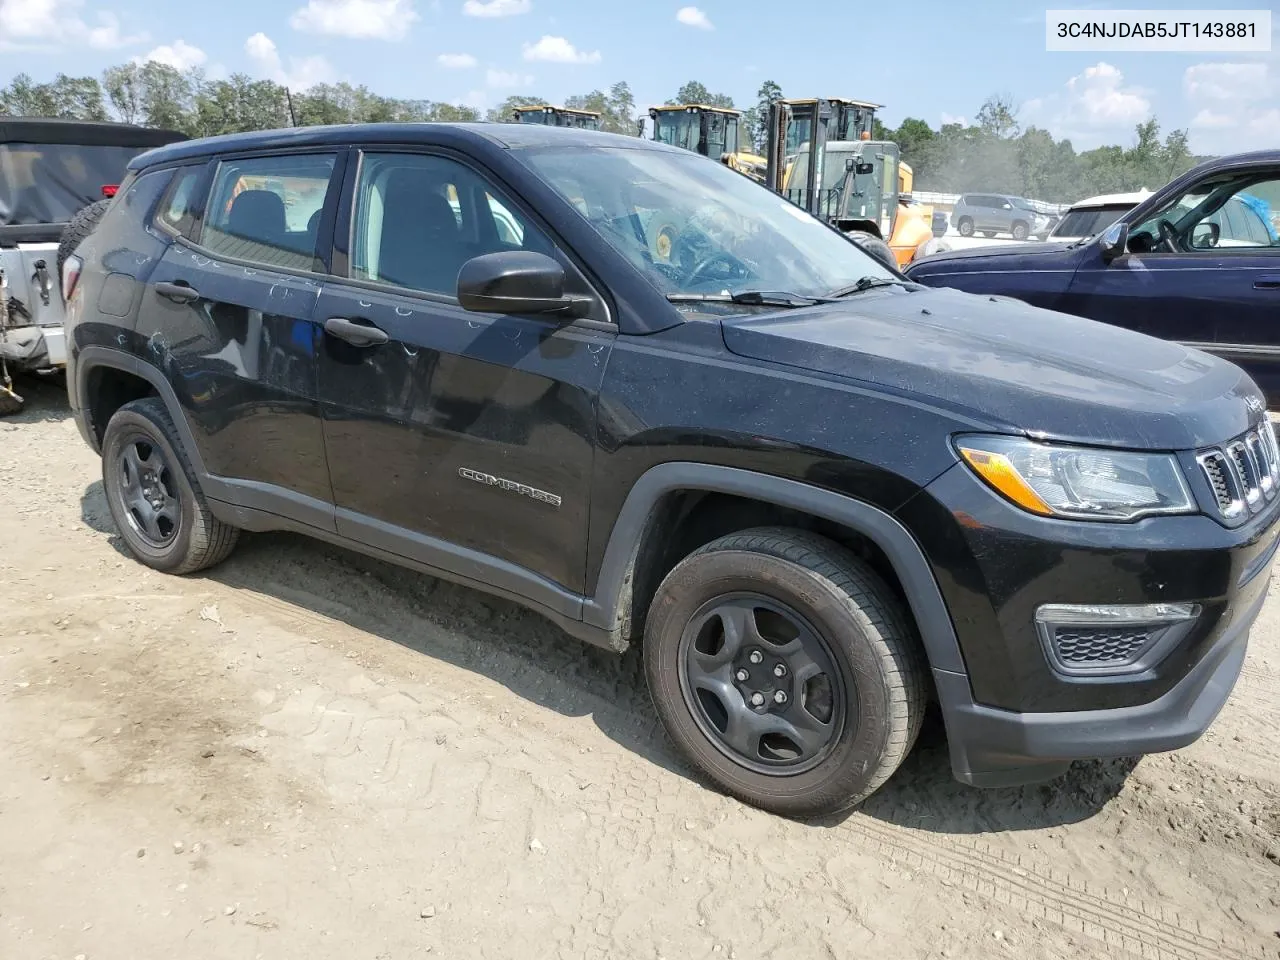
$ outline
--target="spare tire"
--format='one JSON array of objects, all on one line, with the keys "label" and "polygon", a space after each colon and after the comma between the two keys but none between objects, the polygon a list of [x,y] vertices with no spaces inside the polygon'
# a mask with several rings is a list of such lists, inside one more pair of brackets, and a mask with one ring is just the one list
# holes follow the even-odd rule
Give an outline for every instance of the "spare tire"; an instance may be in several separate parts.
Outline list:
[{"label": "spare tire", "polygon": [[880,238],[871,233],[855,230],[846,234],[850,239],[867,253],[896,272],[899,268],[895,255],[887,243]]},{"label": "spare tire", "polygon": [[81,209],[64,228],[60,238],[56,258],[58,283],[61,283],[63,266],[66,260],[91,233],[101,219],[107,207],[111,202],[110,198],[103,198]]}]

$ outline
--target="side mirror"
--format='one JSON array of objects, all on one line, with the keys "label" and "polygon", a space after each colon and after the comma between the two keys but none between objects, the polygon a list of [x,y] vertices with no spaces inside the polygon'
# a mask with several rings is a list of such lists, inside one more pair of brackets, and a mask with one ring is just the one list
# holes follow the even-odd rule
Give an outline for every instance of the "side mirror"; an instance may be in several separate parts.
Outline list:
[{"label": "side mirror", "polygon": [[861,161],[856,163],[854,170],[855,174],[859,176],[871,175],[876,169],[874,164],[869,162]]},{"label": "side mirror", "polygon": [[1109,263],[1126,252],[1129,236],[1129,227],[1127,223],[1117,222],[1107,229],[1099,240],[1104,262]]},{"label": "side mirror", "polygon": [[1220,240],[1221,230],[1219,224],[1214,222],[1203,222],[1196,225],[1193,231],[1191,246],[1197,249],[1209,249],[1216,248]]},{"label": "side mirror", "polygon": [[464,263],[458,275],[457,297],[462,307],[468,311],[505,314],[563,314],[566,319],[583,316],[590,301],[586,298],[564,295],[564,268],[555,260],[547,255],[529,251],[509,251],[478,256]]}]

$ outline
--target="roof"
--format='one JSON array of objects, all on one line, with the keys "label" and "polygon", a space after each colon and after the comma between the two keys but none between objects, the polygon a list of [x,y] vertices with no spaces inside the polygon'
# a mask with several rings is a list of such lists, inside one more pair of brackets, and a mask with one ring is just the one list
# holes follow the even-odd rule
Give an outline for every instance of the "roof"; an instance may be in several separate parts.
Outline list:
[{"label": "roof", "polygon": [[601,112],[597,111],[546,104],[531,104],[513,108],[514,112],[519,113],[534,111],[553,111],[597,117],[602,116]]},{"label": "roof", "polygon": [[1143,190],[1138,192],[1120,193],[1094,196],[1077,202],[1071,205],[1071,209],[1081,209],[1086,208],[1119,205],[1135,206],[1151,194],[1150,190]]},{"label": "roof", "polygon": [[69,120],[50,118],[25,118],[0,116],[0,143],[7,142],[65,144],[93,146],[157,147],[187,139],[185,134],[176,131],[148,128],[130,124]]},{"label": "roof", "polygon": [[636,149],[675,149],[636,137],[575,128],[533,124],[503,123],[373,123],[302,127],[232,134],[186,141],[151,151],[131,162],[130,169],[153,166],[160,163],[250,151],[316,146],[340,146],[373,143],[411,145],[416,144],[449,146],[486,145],[502,149],[546,146],[631,148]]},{"label": "roof", "polygon": [[[867,101],[863,101],[855,99],[842,97],[826,97],[820,98],[832,103],[839,103],[873,109],[880,109],[885,105]],[[811,98],[784,98],[779,101],[788,104],[811,103],[816,102],[819,98],[809,97]]]},{"label": "roof", "polygon": [[742,116],[742,111],[735,108],[728,108],[702,104],[690,103],[675,105],[662,105],[649,107],[650,112],[664,112],[698,110]]}]

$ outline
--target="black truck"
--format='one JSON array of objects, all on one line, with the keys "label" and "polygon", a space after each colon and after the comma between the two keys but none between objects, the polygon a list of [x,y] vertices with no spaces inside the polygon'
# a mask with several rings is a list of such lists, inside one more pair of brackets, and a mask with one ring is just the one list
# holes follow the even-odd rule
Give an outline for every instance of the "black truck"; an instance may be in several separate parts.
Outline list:
[{"label": "black truck", "polygon": [[654,703],[676,746],[722,790],[788,816],[839,810],[866,798],[889,778],[912,747],[929,700],[940,703],[956,777],[979,787],[1041,781],[1063,774],[1072,760],[1172,750],[1197,739],[1225,703],[1244,661],[1248,634],[1266,594],[1280,526],[1280,452],[1257,387],[1236,365],[1183,346],[1004,299],[917,286],[787,201],[718,164],[650,141],[533,125],[392,124],[258,133],[175,144],[140,157],[97,229],[68,262],[69,394],[83,438],[101,455],[105,493],[122,537],[142,564],[181,575],[224,561],[241,531],[292,530],[516,600],[585,640],[619,652],[640,643]]}]

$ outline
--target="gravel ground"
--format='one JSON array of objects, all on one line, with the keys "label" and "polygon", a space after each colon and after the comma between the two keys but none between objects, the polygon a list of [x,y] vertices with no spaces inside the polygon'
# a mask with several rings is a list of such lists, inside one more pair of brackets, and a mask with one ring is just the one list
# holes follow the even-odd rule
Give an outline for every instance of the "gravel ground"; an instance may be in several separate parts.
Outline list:
[{"label": "gravel ground", "polygon": [[181,580],[149,572],[125,556],[103,500],[98,461],[79,439],[57,384],[25,385],[28,409],[0,424],[0,958],[26,960],[176,957],[366,960],[423,958],[698,958],[991,957],[1280,958],[1280,607],[1267,604],[1235,695],[1205,738],[1181,753],[1078,766],[1050,786],[981,792],[952,782],[936,720],[902,770],[861,810],[832,822],[796,823],[753,811],[712,791],[675,760],[656,723],[634,654],[621,659],[581,646],[519,608],[291,535],[248,536],[225,565]]}]

